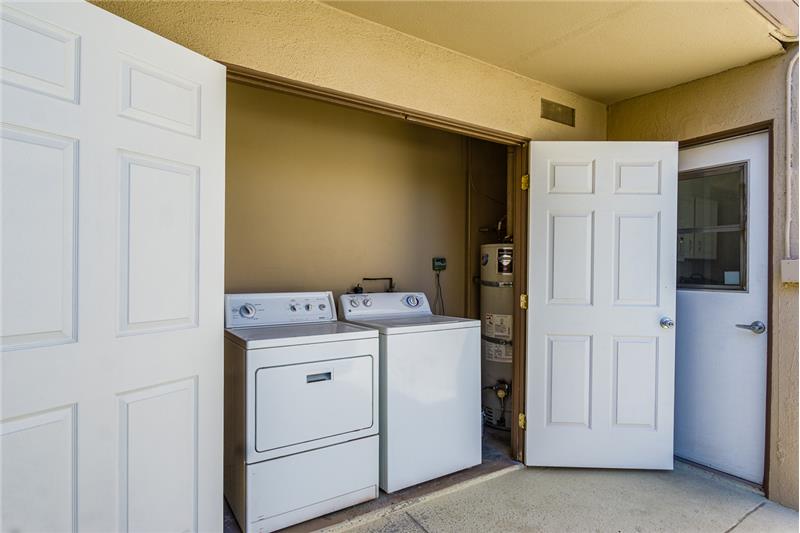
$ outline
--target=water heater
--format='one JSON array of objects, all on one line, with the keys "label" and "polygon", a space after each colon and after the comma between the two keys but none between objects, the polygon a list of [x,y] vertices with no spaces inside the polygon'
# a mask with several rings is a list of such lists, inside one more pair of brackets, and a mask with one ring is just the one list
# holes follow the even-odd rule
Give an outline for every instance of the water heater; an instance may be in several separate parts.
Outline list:
[{"label": "water heater", "polygon": [[480,299],[482,344],[482,405],[487,423],[492,426],[510,429],[511,419],[512,338],[513,282],[513,243],[481,245]]}]

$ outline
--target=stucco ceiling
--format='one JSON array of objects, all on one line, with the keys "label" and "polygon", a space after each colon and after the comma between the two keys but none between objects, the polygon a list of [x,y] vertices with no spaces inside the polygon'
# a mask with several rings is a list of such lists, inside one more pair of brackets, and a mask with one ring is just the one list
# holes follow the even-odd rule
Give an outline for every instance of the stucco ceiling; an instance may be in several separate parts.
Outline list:
[{"label": "stucco ceiling", "polygon": [[326,3],[342,10],[528,77],[548,83],[606,103],[611,103],[696,79],[781,53],[783,47],[769,34],[773,27],[743,0],[636,1],[417,1],[331,0]]}]

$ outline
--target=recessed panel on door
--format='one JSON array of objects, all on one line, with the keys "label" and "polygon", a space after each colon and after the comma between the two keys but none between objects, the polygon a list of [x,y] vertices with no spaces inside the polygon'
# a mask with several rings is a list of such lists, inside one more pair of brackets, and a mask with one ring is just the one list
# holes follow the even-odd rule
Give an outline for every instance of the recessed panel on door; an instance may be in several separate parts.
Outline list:
[{"label": "recessed panel on door", "polygon": [[78,102],[80,54],[80,37],[71,31],[42,20],[4,4],[0,13],[2,44],[2,76],[3,82],[32,91],[74,102]]},{"label": "recessed panel on door", "polygon": [[255,388],[255,403],[256,451],[262,452],[373,427],[373,407],[376,400],[373,379],[373,369],[374,361],[371,355],[299,364],[260,368],[256,371]]},{"label": "recessed panel on door", "polygon": [[615,174],[614,191],[618,194],[660,194],[661,188],[661,168],[660,161],[636,162],[627,162],[615,161]]},{"label": "recessed panel on door", "polygon": [[593,233],[594,213],[551,213],[549,219],[549,258],[548,265],[549,293],[548,304],[588,305],[592,304],[593,284],[592,270],[593,254]]},{"label": "recessed panel on door", "polygon": [[120,427],[119,444],[120,531],[197,531],[197,462],[198,458],[196,377],[180,381],[154,386],[121,394],[118,398]]},{"label": "recessed panel on door", "polygon": [[180,327],[197,326],[197,316],[199,213],[199,170],[195,167],[142,155],[123,152],[121,156],[121,291],[120,328],[122,333],[140,333]]},{"label": "recessed panel on door", "polygon": [[126,54],[120,54],[121,74],[120,115],[158,127],[197,137],[200,135],[200,85],[190,80],[186,80]]},{"label": "recessed panel on door", "polygon": [[660,214],[615,214],[615,251],[614,278],[615,304],[620,305],[653,306],[658,305],[658,294],[660,235]]},{"label": "recessed panel on door", "polygon": [[548,425],[590,426],[592,363],[592,345],[590,336],[554,336],[547,338],[548,362],[548,382],[547,389]]},{"label": "recessed panel on door", "polygon": [[3,531],[28,531],[60,533],[77,530],[77,486],[76,411],[75,406],[66,406],[0,422],[0,447],[2,451],[0,463],[3,503],[1,516]]},{"label": "recessed panel on door", "polygon": [[1,325],[3,350],[72,342],[77,338],[76,294],[77,282],[77,192],[78,140],[4,124],[0,130],[2,154],[2,292],[2,320]]},{"label": "recessed panel on door", "polygon": [[656,425],[658,369],[658,343],[656,338],[615,338],[613,355],[614,377],[614,423],[619,426],[640,427],[654,429]]},{"label": "recessed panel on door", "polygon": [[548,192],[552,194],[593,194],[595,186],[595,170],[594,161],[552,161],[549,166],[548,187]]}]

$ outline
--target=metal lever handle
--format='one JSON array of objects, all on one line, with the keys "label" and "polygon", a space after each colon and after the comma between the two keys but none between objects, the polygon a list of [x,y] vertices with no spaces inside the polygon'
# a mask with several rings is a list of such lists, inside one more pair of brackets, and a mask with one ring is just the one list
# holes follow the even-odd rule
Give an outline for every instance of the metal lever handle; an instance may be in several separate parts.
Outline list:
[{"label": "metal lever handle", "polygon": [[662,329],[669,329],[673,328],[675,324],[674,320],[669,317],[662,317],[659,323]]},{"label": "metal lever handle", "polygon": [[766,330],[766,326],[763,322],[759,321],[755,321],[750,324],[735,324],[735,327],[748,330],[755,334],[763,334]]}]

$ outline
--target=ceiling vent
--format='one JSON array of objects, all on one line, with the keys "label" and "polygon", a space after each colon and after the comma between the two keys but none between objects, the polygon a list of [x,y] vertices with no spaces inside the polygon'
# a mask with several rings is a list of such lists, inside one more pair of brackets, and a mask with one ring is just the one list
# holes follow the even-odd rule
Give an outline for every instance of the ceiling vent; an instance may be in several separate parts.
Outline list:
[{"label": "ceiling vent", "polygon": [[541,99],[541,118],[543,118],[572,127],[575,127],[575,109],[568,106],[544,99]]}]

